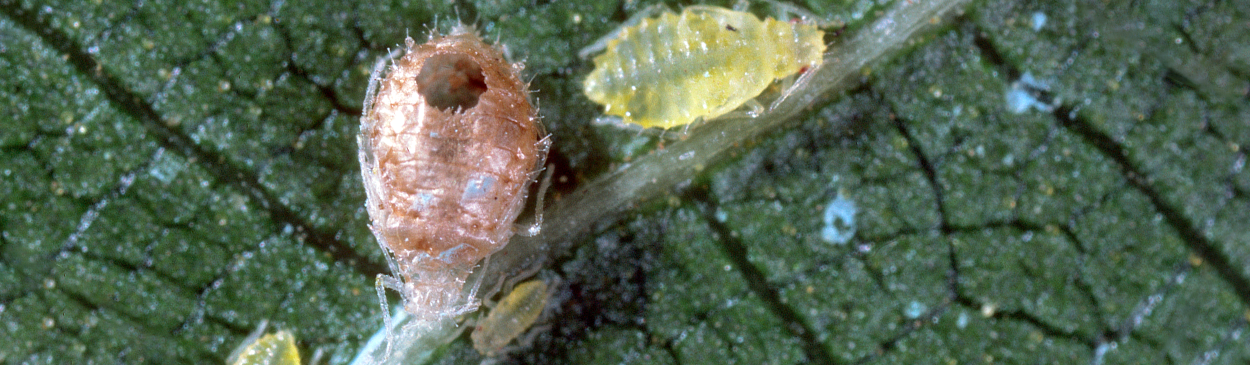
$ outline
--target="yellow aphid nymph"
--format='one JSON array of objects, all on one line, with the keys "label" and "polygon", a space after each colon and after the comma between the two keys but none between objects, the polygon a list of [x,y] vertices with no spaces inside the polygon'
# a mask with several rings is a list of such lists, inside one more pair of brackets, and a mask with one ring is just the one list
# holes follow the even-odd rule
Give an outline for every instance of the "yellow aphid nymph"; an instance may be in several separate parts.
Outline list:
[{"label": "yellow aphid nymph", "polygon": [[[300,356],[295,344],[295,337],[290,331],[279,331],[276,333],[259,336],[261,332],[253,333],[228,359],[227,364],[234,365],[300,365]],[[264,325],[258,331],[263,331]]]},{"label": "yellow aphid nymph", "polygon": [[711,119],[734,110],[761,94],[775,79],[786,77],[820,65],[824,51],[823,34],[815,25],[768,18],[762,21],[753,14],[708,6],[690,6],[678,14],[666,10],[657,18],[643,19],[635,25],[625,27],[601,46],[606,52],[594,58],[595,70],[584,80],[584,91],[589,99],[605,106],[605,113],[645,127],[669,128],[688,124],[699,118]]},{"label": "yellow aphid nymph", "polygon": [[546,282],[540,279],[523,282],[505,296],[485,317],[479,320],[470,336],[475,349],[484,355],[493,356],[499,353],[506,345],[526,331],[539,317],[545,307],[550,294]]}]

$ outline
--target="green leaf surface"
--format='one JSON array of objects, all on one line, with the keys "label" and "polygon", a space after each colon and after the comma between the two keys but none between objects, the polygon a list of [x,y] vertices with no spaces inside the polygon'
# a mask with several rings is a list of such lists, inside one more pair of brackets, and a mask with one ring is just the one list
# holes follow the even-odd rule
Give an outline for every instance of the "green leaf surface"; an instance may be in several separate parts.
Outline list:
[{"label": "green leaf surface", "polygon": [[[845,88],[837,88],[777,127],[729,149],[658,197],[637,200],[597,221],[544,264],[543,274],[561,278],[539,326],[504,355],[526,363],[787,364],[1001,363],[1092,364],[1185,363],[1236,364],[1250,362],[1250,230],[1250,173],[1245,168],[1250,124],[1250,8],[1243,2],[1051,2],[980,1],[968,3],[860,70]],[[589,182],[684,139],[679,130],[659,136],[592,122],[601,110],[581,94],[581,80],[594,66],[576,53],[653,2],[493,1],[293,2],[53,2],[0,0],[0,162],[0,363],[221,363],[262,323],[293,331],[306,362],[348,364],[383,323],[372,283],[388,267],[368,227],[355,142],[362,102],[373,62],[403,42],[464,19],[526,66],[525,73],[554,144],[550,161],[556,164],[555,200],[594,188]],[[829,21],[827,41],[835,46],[868,31],[911,2],[844,0],[793,2]],[[466,334],[435,352],[435,363],[480,362]],[[775,15],[776,6],[750,4],[756,14]]]}]

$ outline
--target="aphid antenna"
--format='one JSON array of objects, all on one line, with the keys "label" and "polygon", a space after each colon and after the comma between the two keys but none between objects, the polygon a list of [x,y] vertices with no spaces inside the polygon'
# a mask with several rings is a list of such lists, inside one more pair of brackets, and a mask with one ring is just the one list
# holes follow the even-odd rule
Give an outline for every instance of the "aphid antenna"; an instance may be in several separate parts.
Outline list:
[{"label": "aphid antenna", "polygon": [[500,292],[507,278],[506,276],[500,276],[494,283],[482,291],[481,300],[482,306],[489,309],[494,309],[497,304],[497,302],[491,299]]},{"label": "aphid antenna", "polygon": [[542,270],[542,265],[537,265],[532,264],[522,267],[520,272],[518,272],[514,275],[501,275],[496,282],[488,287],[489,289],[485,290],[481,296],[481,302],[483,306],[493,309],[498,303],[490,299],[501,292],[508,293],[512,291],[519,283],[529,278],[539,274]]},{"label": "aphid antenna", "polygon": [[519,272],[512,276],[503,278],[504,280],[503,288],[505,293],[509,293],[515,289],[515,287],[524,281],[539,274],[542,270],[542,265],[531,264],[524,268]]},{"label": "aphid antenna", "polygon": [[[471,287],[466,297],[468,302],[476,301],[477,294],[481,286],[481,284],[484,280],[484,276],[480,275],[473,275],[477,278],[469,278],[473,281],[469,286]],[[484,273],[488,271],[491,260],[491,256],[487,255],[481,262],[478,268],[473,271],[478,272]]]}]

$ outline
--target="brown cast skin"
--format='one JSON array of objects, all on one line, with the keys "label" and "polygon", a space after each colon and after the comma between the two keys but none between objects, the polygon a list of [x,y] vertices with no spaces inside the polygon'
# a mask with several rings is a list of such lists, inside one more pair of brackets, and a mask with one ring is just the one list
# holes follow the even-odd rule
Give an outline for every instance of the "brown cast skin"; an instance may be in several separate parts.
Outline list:
[{"label": "brown cast skin", "polygon": [[[394,254],[393,270],[406,284],[403,293],[411,313],[414,305],[434,307],[451,305],[455,298],[447,298],[449,290],[458,296],[465,279],[473,264],[507,244],[514,222],[524,205],[528,183],[532,182],[536,166],[545,158],[547,144],[535,110],[528,99],[527,85],[518,78],[521,66],[507,63],[500,51],[482,41],[471,31],[431,39],[428,43],[414,47],[411,37],[407,41],[409,52],[395,62],[361,120],[361,159],[374,235]],[[475,99],[465,90],[480,92],[474,105],[463,109],[456,107],[441,108],[435,105]],[[484,78],[474,78],[474,62]],[[422,75],[423,67],[431,60],[431,69]]]}]

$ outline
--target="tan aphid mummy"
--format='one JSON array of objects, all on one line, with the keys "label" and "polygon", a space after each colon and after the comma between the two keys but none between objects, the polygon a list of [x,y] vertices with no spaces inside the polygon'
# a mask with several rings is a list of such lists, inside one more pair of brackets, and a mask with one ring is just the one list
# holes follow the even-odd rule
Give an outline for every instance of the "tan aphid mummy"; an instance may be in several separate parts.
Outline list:
[{"label": "tan aphid mummy", "polygon": [[526,84],[519,77],[522,65],[508,63],[498,49],[484,43],[471,29],[454,31],[448,36],[432,36],[428,42],[418,46],[408,37],[406,54],[395,61],[376,89],[371,85],[358,137],[363,178],[373,233],[386,252],[394,277],[380,277],[379,284],[401,292],[406,311],[420,320],[435,320],[477,309],[471,297],[477,285],[465,283],[476,263],[505,246],[514,231],[514,222],[524,206],[527,188],[544,160],[549,145],[529,98]]},{"label": "tan aphid mummy", "polygon": [[589,99],[604,106],[605,114],[619,116],[626,122],[648,127],[669,128],[688,124],[700,118],[711,119],[734,110],[761,94],[775,80],[821,65],[824,50],[823,34],[815,25],[782,21],[770,18],[762,20],[750,13],[709,6],[690,6],[678,14],[667,10],[657,18],[643,19],[636,25],[624,27],[602,46],[607,51],[594,58],[595,68],[584,81],[584,92]]}]

